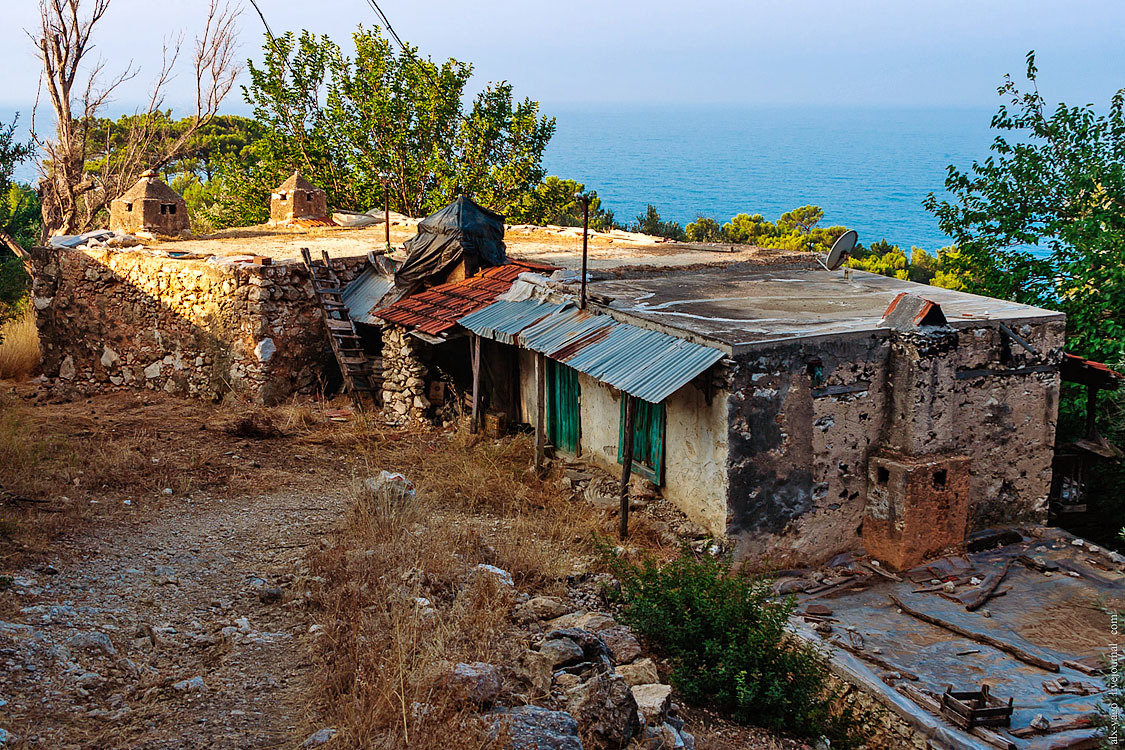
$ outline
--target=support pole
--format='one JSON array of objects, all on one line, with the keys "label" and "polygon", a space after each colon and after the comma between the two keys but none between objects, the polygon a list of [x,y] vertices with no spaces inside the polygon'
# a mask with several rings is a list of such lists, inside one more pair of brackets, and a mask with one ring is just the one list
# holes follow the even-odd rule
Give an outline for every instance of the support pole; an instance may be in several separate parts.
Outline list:
[{"label": "support pole", "polygon": [[481,347],[480,336],[476,334],[470,334],[471,338],[472,389],[472,408],[470,429],[471,433],[475,434],[479,431],[480,415],[479,409],[480,397],[480,349]]},{"label": "support pole", "polygon": [[622,471],[620,483],[620,527],[619,531],[621,540],[625,540],[628,532],[629,496],[629,483],[633,461],[634,433],[637,407],[636,398],[623,392],[623,396],[626,400],[625,407],[625,423],[623,433],[624,444],[623,449]]},{"label": "support pole", "polygon": [[538,478],[544,475],[546,431],[546,383],[544,355],[537,353],[535,360],[535,369],[537,400],[536,437],[535,470]]},{"label": "support pole", "polygon": [[391,244],[389,218],[389,189],[387,185],[384,185],[384,200],[385,232],[386,244],[389,251]]},{"label": "support pole", "polygon": [[584,212],[583,235],[581,270],[580,299],[579,309],[585,310],[587,301],[587,272],[588,238],[589,196],[584,196],[582,202]]}]

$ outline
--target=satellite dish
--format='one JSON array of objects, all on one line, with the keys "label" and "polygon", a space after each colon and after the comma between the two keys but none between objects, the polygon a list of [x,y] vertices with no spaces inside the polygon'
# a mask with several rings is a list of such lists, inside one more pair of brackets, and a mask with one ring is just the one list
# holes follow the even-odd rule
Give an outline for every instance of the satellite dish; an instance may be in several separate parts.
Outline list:
[{"label": "satellite dish", "polygon": [[825,258],[818,260],[825,270],[832,271],[836,270],[841,267],[851,252],[856,246],[858,238],[858,233],[854,230],[848,230],[836,240]]}]

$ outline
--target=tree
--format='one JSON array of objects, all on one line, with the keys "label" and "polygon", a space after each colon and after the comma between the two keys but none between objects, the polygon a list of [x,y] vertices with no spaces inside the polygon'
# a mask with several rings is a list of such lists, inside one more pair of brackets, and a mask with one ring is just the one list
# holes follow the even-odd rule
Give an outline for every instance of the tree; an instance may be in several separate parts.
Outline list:
[{"label": "tree", "polygon": [[[964,172],[950,165],[945,186],[954,198],[940,201],[931,193],[924,205],[938,217],[941,228],[955,240],[959,251],[946,257],[951,269],[962,277],[966,290],[1064,311],[1068,317],[1068,348],[1109,363],[1125,359],[1125,88],[1113,95],[1108,111],[1100,114],[1092,105],[1070,107],[1061,102],[1052,110],[1038,91],[1034,51],[1028,54],[1026,73],[1031,90],[1021,91],[1009,75],[998,90],[1005,99],[990,125],[999,132],[991,147],[991,155]],[[1046,257],[1036,257],[1026,250],[1028,246],[1045,247]]]},{"label": "tree", "polygon": [[28,278],[21,259],[16,253],[23,247],[30,247],[34,242],[34,233],[38,225],[36,213],[38,206],[34,193],[26,186],[12,182],[15,166],[30,157],[33,151],[29,144],[18,142],[15,136],[18,119],[18,113],[11,123],[0,127],[0,324],[18,310],[20,303],[25,298],[28,286]]},{"label": "tree", "polygon": [[678,223],[663,221],[658,211],[654,205],[648,204],[644,213],[637,216],[635,223],[630,226],[630,230],[649,235],[662,237],[678,241],[686,239],[684,232]]},{"label": "tree", "polygon": [[784,229],[795,229],[799,234],[808,235],[823,217],[824,211],[818,206],[806,205],[782,214],[777,224]]},{"label": "tree", "polygon": [[[581,226],[583,222],[583,213],[580,205],[574,198],[576,193],[586,192],[584,184],[550,175],[543,182],[524,193],[508,208],[507,217],[511,223],[524,223],[540,225]],[[606,231],[614,228],[614,214],[603,208],[596,191],[589,191],[590,200],[589,211],[589,227],[597,231]]]},{"label": "tree", "polygon": [[398,53],[379,28],[359,28],[353,35],[356,59],[345,58],[336,42],[304,32],[298,37],[290,32],[265,43],[262,66],[249,63],[251,81],[243,92],[264,132],[251,148],[253,167],[248,171],[233,159],[225,159],[219,170],[220,196],[214,218],[219,225],[256,223],[266,219],[270,190],[296,168],[325,190],[330,205],[361,210],[383,204],[383,175],[389,176],[392,209],[416,216],[432,212],[463,192],[503,214],[543,181],[542,153],[555,128],[554,119],[539,116],[539,104],[529,99],[515,102],[509,83],[489,84],[466,107],[465,92],[473,66],[451,59],[439,64],[420,58],[414,46]]},{"label": "tree", "polygon": [[162,110],[164,88],[175,72],[181,49],[179,38],[167,46],[145,110],[126,120],[123,131],[108,127],[104,143],[117,145],[104,147],[96,130],[99,115],[117,88],[140,71],[131,67],[104,81],[105,61],[88,59],[96,27],[109,8],[111,0],[40,0],[40,30],[33,38],[43,67],[43,79],[55,118],[55,138],[38,136],[33,115],[33,139],[44,153],[41,184],[43,236],[87,230],[101,219],[109,202],[131,185],[145,169],[158,169],[184,155],[195,134],[213,120],[223,99],[233,86],[238,70],[234,62],[237,12],[215,0],[211,0],[202,33],[197,37],[192,58],[196,89],[195,108],[187,128],[172,128],[172,120]]},{"label": "tree", "polygon": [[685,233],[688,240],[694,242],[719,242],[724,239],[721,225],[716,220],[702,216],[698,216],[696,221],[688,224],[685,229]]}]

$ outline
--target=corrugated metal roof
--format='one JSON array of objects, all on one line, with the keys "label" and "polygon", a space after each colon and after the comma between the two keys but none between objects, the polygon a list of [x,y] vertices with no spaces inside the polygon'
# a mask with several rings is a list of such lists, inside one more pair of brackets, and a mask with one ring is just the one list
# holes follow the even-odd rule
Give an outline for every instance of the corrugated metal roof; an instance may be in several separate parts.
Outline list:
[{"label": "corrugated metal roof", "polygon": [[433,335],[440,334],[457,325],[458,319],[494,302],[499,295],[506,293],[521,273],[532,271],[546,271],[555,270],[552,266],[524,261],[514,261],[510,263],[485,269],[474,276],[460,281],[443,284],[399,300],[388,306],[370,313],[371,316],[380,320],[401,325]]},{"label": "corrugated metal roof", "polygon": [[724,356],[722,351],[690,342],[668,334],[619,322],[608,316],[576,309],[572,304],[549,304],[527,300],[517,302],[499,301],[457,321],[463,326],[482,336],[543,353],[599,380],[651,403],[659,403]]},{"label": "corrugated metal roof", "polygon": [[368,265],[363,272],[345,287],[342,296],[342,300],[348,309],[349,315],[353,321],[370,324],[378,324],[380,321],[372,315],[382,299],[394,288],[393,278],[380,274],[372,267]]}]

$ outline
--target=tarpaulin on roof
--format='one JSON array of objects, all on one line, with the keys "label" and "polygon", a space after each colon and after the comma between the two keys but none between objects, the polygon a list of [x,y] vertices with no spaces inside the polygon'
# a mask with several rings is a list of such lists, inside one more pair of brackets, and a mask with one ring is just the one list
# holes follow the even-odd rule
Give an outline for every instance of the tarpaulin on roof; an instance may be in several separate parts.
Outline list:
[{"label": "tarpaulin on roof", "polygon": [[608,316],[577,309],[572,303],[552,304],[532,300],[512,301],[501,300],[460,319],[459,324],[479,335],[541,353],[605,383],[651,403],[659,403],[723,357],[722,351],[678,338],[672,335],[619,322]]},{"label": "tarpaulin on roof", "polygon": [[405,243],[407,258],[396,273],[395,282],[400,289],[412,290],[435,281],[441,281],[465,258],[468,276],[480,269],[500,265],[506,262],[504,242],[504,221],[501,215],[480,206],[466,196],[460,196],[447,206],[428,216],[419,223],[417,235]]}]

